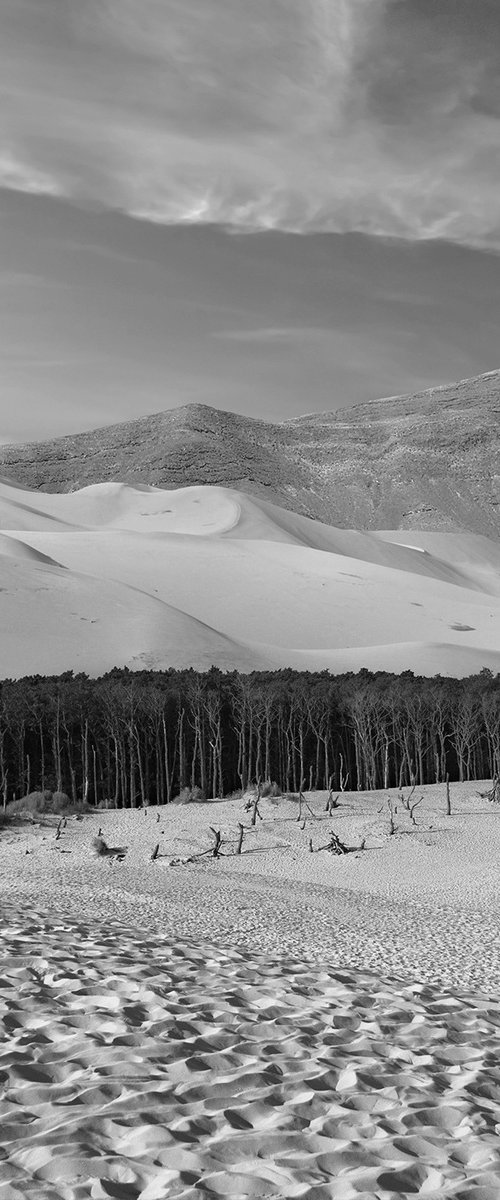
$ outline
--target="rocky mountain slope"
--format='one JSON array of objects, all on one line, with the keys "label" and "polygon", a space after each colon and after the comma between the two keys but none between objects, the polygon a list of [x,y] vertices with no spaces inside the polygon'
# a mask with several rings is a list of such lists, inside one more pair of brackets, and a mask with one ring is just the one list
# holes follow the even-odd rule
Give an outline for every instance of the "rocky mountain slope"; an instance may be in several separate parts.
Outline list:
[{"label": "rocky mountain slope", "polygon": [[321,521],[344,528],[385,529],[467,530],[493,537],[500,536],[500,370],[412,396],[384,398],[345,410],[310,415],[280,423],[269,423],[199,405],[169,410],[149,417],[47,442],[0,447],[0,472],[30,489],[64,493],[98,482],[119,481],[173,488],[204,484],[235,488]]}]

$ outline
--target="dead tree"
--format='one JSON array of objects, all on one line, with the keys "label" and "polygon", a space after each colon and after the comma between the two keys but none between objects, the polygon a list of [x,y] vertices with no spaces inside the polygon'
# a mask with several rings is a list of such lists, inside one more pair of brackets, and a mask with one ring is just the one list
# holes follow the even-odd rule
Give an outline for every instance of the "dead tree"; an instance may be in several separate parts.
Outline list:
[{"label": "dead tree", "polygon": [[239,836],[236,851],[236,855],[241,855],[245,829],[244,825],[240,822],[238,823],[239,831]]},{"label": "dead tree", "polygon": [[344,792],[346,790],[346,786],[349,780],[349,772],[344,773],[343,757],[341,752],[340,756],[340,760],[339,783],[341,792]]},{"label": "dead tree", "polygon": [[153,862],[157,859],[159,852],[160,844],[158,843],[155,847],[151,856],[151,861]]},{"label": "dead tree", "polygon": [[302,789],[303,781],[301,781],[299,792],[299,804],[298,815],[296,819],[299,824],[302,819],[302,808],[304,800]]},{"label": "dead tree", "polygon": [[0,787],[2,794],[2,801],[3,813],[5,814],[7,808],[8,780],[8,769],[4,769],[3,774],[2,781]]},{"label": "dead tree", "polygon": [[[305,798],[301,790],[299,797],[299,816],[296,820],[300,820],[300,815],[303,806],[314,820],[319,820],[321,819],[313,810]],[[301,827],[303,829],[305,829],[307,818],[305,814]]]},{"label": "dead tree", "polygon": [[259,810],[259,804],[261,797],[261,781],[259,778],[257,785],[257,790],[255,799],[253,803],[253,808],[251,821],[251,825],[255,827],[257,816],[258,816],[260,820],[263,820],[262,816]]},{"label": "dead tree", "polygon": [[329,793],[325,808],[325,811],[329,816],[333,810],[339,806],[339,796],[333,796],[333,776],[330,776],[328,784]]},{"label": "dead tree", "polygon": [[414,815],[414,810],[423,802],[423,795],[422,795],[412,803],[412,799],[417,785],[414,783],[408,796],[409,797],[405,797],[403,791],[401,790],[398,797],[401,803],[408,813],[414,826],[416,826],[416,819]]},{"label": "dead tree", "polygon": [[449,776],[447,773],[446,778],[446,811],[448,816],[451,816],[452,811],[451,809],[450,786]]},{"label": "dead tree", "polygon": [[214,837],[214,845],[212,849],[212,856],[217,859],[219,857],[222,840],[221,831],[216,830],[210,826],[211,831]]},{"label": "dead tree", "polygon": [[[397,805],[392,796],[386,796],[386,803],[389,813],[389,833],[391,836],[395,834],[396,830],[396,824],[395,819],[397,812]],[[382,807],[378,810],[378,814],[382,813],[384,806],[383,804]]]}]

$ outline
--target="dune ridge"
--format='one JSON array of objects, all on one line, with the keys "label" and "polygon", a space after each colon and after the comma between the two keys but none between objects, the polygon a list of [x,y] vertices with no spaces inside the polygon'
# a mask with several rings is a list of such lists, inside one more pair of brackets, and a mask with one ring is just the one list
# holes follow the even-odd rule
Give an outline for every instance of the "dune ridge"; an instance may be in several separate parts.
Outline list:
[{"label": "dune ridge", "polygon": [[95,484],[70,494],[28,493],[5,482],[0,485],[0,618],[11,634],[0,648],[0,674],[7,676],[80,670],[96,675],[117,666],[164,668],[168,666],[249,670],[283,668],[342,671],[365,668],[463,675],[487,668],[500,670],[500,554],[497,544],[482,536],[400,531],[361,531],[333,528],[229,488],[196,486],[168,491],[151,486],[116,483]]}]

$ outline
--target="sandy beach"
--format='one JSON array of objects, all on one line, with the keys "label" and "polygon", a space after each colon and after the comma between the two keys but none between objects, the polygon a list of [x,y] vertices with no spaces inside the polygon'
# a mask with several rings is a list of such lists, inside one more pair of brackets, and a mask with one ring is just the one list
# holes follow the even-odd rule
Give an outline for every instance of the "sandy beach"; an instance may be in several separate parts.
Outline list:
[{"label": "sandy beach", "polygon": [[[488,784],[452,785],[452,817],[446,816],[444,786],[426,787],[415,827],[399,805],[394,836],[389,835],[384,793],[346,794],[330,817],[324,813],[324,793],[306,796],[312,811],[303,830],[292,802],[261,800],[262,822],[246,829],[242,856],[234,856],[239,821],[251,826],[240,799],[69,817],[57,840],[53,824],[7,826],[0,837],[0,870],[3,918],[0,1000],[5,1039],[0,1061],[2,1140],[0,1197],[132,1197],[259,1196],[388,1200],[401,1195],[489,1200],[499,1195],[500,1129],[498,882],[500,812],[477,794]],[[128,846],[124,861],[96,857],[91,844],[99,829],[109,846]],[[222,832],[224,857],[182,861],[211,845],[210,825]],[[344,857],[307,849],[327,843],[330,828],[353,850]]]}]

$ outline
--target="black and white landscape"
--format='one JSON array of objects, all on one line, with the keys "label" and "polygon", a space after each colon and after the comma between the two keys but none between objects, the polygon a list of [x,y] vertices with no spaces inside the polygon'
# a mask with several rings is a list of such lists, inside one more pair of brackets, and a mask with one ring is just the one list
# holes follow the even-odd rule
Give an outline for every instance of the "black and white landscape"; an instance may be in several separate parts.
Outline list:
[{"label": "black and white landscape", "polygon": [[0,0],[0,1200],[497,1200],[500,1193],[500,888],[500,7],[497,0]]},{"label": "black and white landscape", "polygon": [[18,482],[0,484],[2,586],[0,605],[1,624],[10,631],[0,650],[0,670],[5,677],[78,670],[97,675],[114,668],[218,667],[245,671],[288,666],[306,670],[379,670],[460,676],[500,668],[500,591],[498,413],[500,406],[500,373],[493,373],[452,387],[277,424],[269,424],[198,406],[47,443],[6,447],[0,455],[3,471],[13,473]]}]

